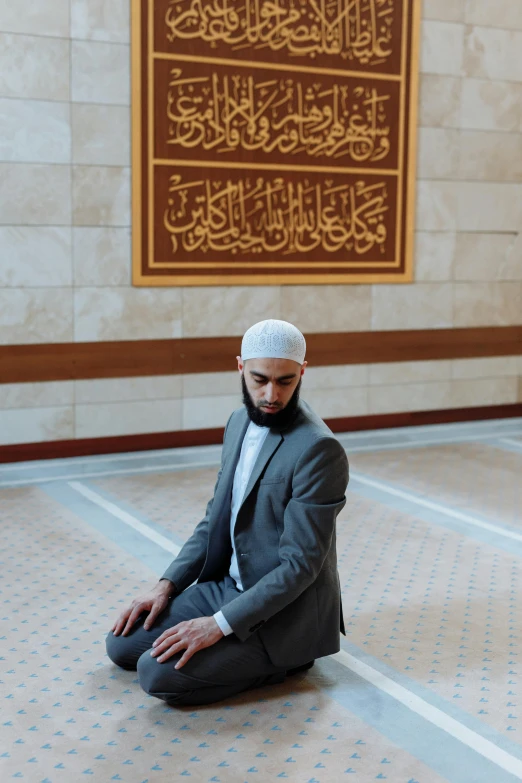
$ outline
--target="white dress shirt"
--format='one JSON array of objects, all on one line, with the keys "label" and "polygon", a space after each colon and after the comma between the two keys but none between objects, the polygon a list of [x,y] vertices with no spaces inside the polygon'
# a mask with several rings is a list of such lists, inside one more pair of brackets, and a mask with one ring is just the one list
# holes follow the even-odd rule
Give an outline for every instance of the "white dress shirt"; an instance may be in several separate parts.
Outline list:
[{"label": "white dress shirt", "polygon": [[[235,582],[238,590],[243,591],[239,570],[234,538],[234,532],[237,515],[242,503],[246,488],[258,456],[269,431],[269,427],[260,427],[251,422],[245,434],[239,458],[234,477],[231,506],[230,527],[230,533],[232,548],[232,554],[229,574]],[[234,632],[220,610],[214,614],[214,618],[225,636]]]}]

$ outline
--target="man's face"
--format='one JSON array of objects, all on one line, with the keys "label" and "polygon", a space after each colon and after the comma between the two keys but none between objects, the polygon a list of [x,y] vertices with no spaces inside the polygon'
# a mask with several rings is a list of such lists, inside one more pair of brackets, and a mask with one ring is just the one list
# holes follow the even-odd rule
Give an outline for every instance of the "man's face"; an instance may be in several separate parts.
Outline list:
[{"label": "man's face", "polygon": [[238,370],[242,375],[248,392],[255,408],[267,416],[267,422],[270,416],[278,413],[284,409],[292,398],[306,367],[306,362],[301,365],[291,360],[266,358],[262,359],[249,359],[243,363],[238,356]]}]

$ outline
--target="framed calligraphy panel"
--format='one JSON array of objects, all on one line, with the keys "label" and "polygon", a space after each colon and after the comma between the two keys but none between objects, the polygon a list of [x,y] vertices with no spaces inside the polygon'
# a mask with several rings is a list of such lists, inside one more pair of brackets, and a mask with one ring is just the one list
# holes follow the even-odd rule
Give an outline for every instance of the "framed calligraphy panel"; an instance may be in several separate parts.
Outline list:
[{"label": "framed calligraphy panel", "polygon": [[133,0],[133,282],[141,286],[309,284],[412,281],[420,0]]}]

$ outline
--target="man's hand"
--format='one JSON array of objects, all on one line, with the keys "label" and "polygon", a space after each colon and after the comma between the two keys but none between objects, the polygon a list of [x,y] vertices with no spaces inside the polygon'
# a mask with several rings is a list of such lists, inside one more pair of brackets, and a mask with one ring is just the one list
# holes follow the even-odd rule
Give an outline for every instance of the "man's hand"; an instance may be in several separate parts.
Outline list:
[{"label": "man's hand", "polygon": [[148,611],[149,613],[144,624],[144,629],[147,630],[152,626],[157,616],[166,608],[170,596],[174,591],[174,585],[167,580],[162,580],[148,593],[141,597],[134,599],[128,608],[123,611],[115,623],[112,629],[114,636],[118,636],[123,630],[123,637],[128,634],[139,617],[143,612]]},{"label": "man's hand", "polygon": [[176,669],[181,669],[197,651],[213,645],[224,636],[214,617],[203,617],[182,622],[163,632],[153,644],[151,655],[161,663],[180,651],[185,649],[185,652],[176,665]]}]

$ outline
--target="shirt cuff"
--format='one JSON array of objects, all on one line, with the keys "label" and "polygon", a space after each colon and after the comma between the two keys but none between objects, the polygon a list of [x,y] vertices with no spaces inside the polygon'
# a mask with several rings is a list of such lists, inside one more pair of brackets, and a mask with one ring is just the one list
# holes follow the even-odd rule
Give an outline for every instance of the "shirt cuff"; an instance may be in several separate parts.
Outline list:
[{"label": "shirt cuff", "polygon": [[223,632],[224,636],[232,635],[233,630],[228,623],[223,614],[222,611],[217,611],[213,616],[221,631]]}]

